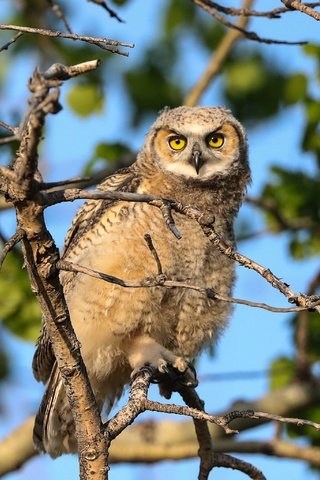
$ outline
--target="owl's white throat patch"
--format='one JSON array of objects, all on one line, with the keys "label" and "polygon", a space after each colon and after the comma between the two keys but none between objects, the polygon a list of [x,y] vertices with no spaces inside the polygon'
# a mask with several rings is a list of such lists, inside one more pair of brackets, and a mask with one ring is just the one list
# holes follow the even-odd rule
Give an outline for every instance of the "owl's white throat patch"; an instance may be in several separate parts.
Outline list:
[{"label": "owl's white throat patch", "polygon": [[225,172],[231,164],[234,159],[225,159],[222,161],[207,161],[200,167],[199,173],[197,173],[193,165],[188,163],[183,162],[172,162],[167,165],[165,169],[178,176],[182,176],[189,179],[201,179],[205,180],[209,179],[217,173]]}]

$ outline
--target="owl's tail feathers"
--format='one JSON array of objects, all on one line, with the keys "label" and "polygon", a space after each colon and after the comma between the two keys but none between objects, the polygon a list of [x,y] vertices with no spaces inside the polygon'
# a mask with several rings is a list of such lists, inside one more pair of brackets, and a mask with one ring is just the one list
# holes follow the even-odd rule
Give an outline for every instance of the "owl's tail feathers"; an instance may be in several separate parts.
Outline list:
[{"label": "owl's tail feathers", "polygon": [[72,415],[62,382],[60,374],[56,362],[50,376],[44,396],[36,416],[33,434],[33,441],[36,448],[41,452],[47,452],[53,459],[64,453],[77,453],[77,444],[75,436],[75,429]]}]

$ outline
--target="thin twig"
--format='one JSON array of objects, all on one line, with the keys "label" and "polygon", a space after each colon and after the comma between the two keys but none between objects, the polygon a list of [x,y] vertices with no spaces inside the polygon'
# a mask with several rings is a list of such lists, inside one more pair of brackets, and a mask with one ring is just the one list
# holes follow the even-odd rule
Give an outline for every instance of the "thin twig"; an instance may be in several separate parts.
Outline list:
[{"label": "thin twig", "polygon": [[123,19],[122,20],[114,10],[110,8],[104,0],[87,0],[90,2],[98,5],[105,9],[109,14],[111,18],[115,18],[118,22],[123,23],[125,23]]},{"label": "thin twig", "polygon": [[134,44],[130,43],[126,43],[115,40],[108,39],[103,37],[96,37],[86,36],[68,33],[64,33],[60,31],[55,31],[44,29],[35,28],[15,25],[8,25],[0,24],[0,30],[13,30],[22,32],[42,35],[57,38],[71,39],[88,43],[93,44],[104,50],[105,50],[122,55],[128,56],[128,52],[124,52],[115,48],[119,46],[122,47],[133,48]]},{"label": "thin twig", "polygon": [[271,39],[267,38],[263,38],[257,35],[257,33],[250,31],[248,31],[238,25],[231,22],[227,20],[222,16],[213,8],[207,4],[206,0],[194,0],[194,2],[200,6],[212,16],[220,23],[225,26],[229,28],[234,29],[242,33],[247,39],[259,42],[259,43],[272,44],[297,45],[304,45],[309,42],[303,41],[291,41]]},{"label": "thin twig", "polygon": [[11,135],[13,136],[9,136],[0,138],[0,145],[2,145],[14,142],[15,141],[20,141],[20,136],[18,135]]},{"label": "thin twig", "polygon": [[299,427],[304,426],[309,426],[317,430],[320,430],[320,424],[312,421],[299,418],[285,417],[278,415],[262,412],[251,410],[244,410],[240,411],[236,410],[227,414],[220,418],[222,424],[229,425],[233,420],[241,418],[266,419],[272,421],[289,424],[293,424]]},{"label": "thin twig", "polygon": [[298,10],[305,14],[310,16],[319,22],[320,18],[320,13],[315,11],[314,9],[300,1],[301,0],[281,0],[288,9],[293,9]]},{"label": "thin twig", "polygon": [[13,249],[15,245],[21,241],[21,240],[25,235],[25,231],[21,229],[18,228],[14,235],[4,244],[2,251],[0,254],[0,270],[2,267],[2,265],[8,253]]},{"label": "thin twig", "polygon": [[50,182],[43,182],[38,184],[39,189],[42,190],[46,191],[54,188],[65,187],[69,185],[75,184],[86,183],[90,181],[91,177],[75,177],[73,178],[60,181]]},{"label": "thin twig", "polygon": [[211,289],[178,281],[167,280],[164,274],[162,273],[154,277],[149,277],[139,281],[126,281],[118,277],[101,272],[64,260],[60,260],[56,265],[57,269],[85,274],[92,277],[100,279],[104,281],[118,285],[125,288],[149,288],[157,286],[168,288],[180,288],[194,290],[207,297],[208,299],[244,305],[252,307],[259,308],[278,313],[287,313],[300,312],[312,308],[316,308],[320,303],[318,299],[312,303],[310,302],[307,306],[301,307],[284,308],[271,306],[263,303],[253,302],[246,300],[221,295]]},{"label": "thin twig", "polygon": [[88,72],[96,69],[100,66],[101,62],[98,58],[97,60],[93,60],[70,66],[66,66],[62,64],[56,63],[50,66],[43,74],[45,79],[50,80],[66,80]]},{"label": "thin twig", "polygon": [[145,240],[149,249],[155,260],[157,267],[157,275],[163,275],[163,272],[161,262],[158,254],[154,246],[151,235],[149,234],[145,234],[144,237]]},{"label": "thin twig", "polygon": [[73,33],[69,23],[66,18],[61,8],[58,3],[55,2],[55,0],[47,0],[48,4],[50,5],[51,9],[57,17],[58,18],[62,21],[67,31],[71,34]]},{"label": "thin twig", "polygon": [[[202,95],[215,78],[220,72],[232,49],[235,43],[241,39],[242,35],[239,30],[229,29],[211,56],[205,71],[197,81],[195,85],[191,89],[186,96],[183,103],[188,106],[193,106],[197,105]],[[238,21],[236,25],[242,28],[246,28],[250,18],[242,16]],[[249,9],[253,3],[253,0],[243,0],[243,7]]]},{"label": "thin twig", "polygon": [[[215,2],[208,0],[203,0],[203,4],[204,3],[222,13],[232,16],[247,16],[262,17],[266,17],[270,19],[279,19],[281,15],[285,13],[292,12],[292,8],[288,7],[276,8],[272,10],[268,11],[258,11],[250,9],[244,8],[225,7]],[[303,4],[311,8],[320,6],[320,2],[307,2]]]},{"label": "thin twig", "polygon": [[14,134],[16,134],[17,130],[17,128],[10,125],[0,120],[0,127],[4,128],[4,129],[8,130]]},{"label": "thin twig", "polygon": [[8,49],[11,45],[15,43],[23,34],[22,32],[18,32],[12,39],[1,47],[0,48],[0,52],[1,52]]}]

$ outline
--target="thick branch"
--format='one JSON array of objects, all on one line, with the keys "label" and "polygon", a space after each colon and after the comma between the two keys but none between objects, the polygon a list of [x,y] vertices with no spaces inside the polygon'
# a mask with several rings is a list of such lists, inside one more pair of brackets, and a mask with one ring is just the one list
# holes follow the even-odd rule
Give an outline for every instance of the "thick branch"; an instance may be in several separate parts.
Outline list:
[{"label": "thick branch", "polygon": [[12,170],[4,169],[0,172],[4,178],[7,195],[16,208],[18,228],[25,232],[22,242],[25,263],[30,277],[33,290],[37,296],[43,312],[47,328],[69,401],[72,405],[72,411],[75,421],[79,454],[81,479],[105,480],[107,473],[107,443],[102,431],[100,414],[86,374],[85,367],[81,357],[79,345],[70,322],[69,314],[59,277],[59,271],[54,267],[59,258],[59,253],[44,223],[43,208],[35,200],[39,182],[34,178],[39,176],[37,170],[37,152],[46,115],[57,111],[58,97],[57,80],[48,80],[36,71],[29,85],[33,94],[30,101],[30,108],[25,123],[26,127],[22,134],[22,141]]}]

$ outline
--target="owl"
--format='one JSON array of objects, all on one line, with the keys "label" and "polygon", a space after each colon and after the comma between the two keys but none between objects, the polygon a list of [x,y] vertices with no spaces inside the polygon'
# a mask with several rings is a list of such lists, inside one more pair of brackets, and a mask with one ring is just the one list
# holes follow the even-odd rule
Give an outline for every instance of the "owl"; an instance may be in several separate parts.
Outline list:
[{"label": "owl", "polygon": [[[188,365],[208,343],[215,342],[227,324],[230,313],[229,304],[208,298],[196,291],[177,287],[125,288],[82,273],[62,272],[61,279],[72,323],[81,345],[81,351],[95,397],[100,408],[105,404],[107,412],[120,396],[132,373],[147,364],[162,373],[171,368],[183,373],[188,371]],[[104,190],[152,194],[188,205],[214,217],[215,230],[229,244],[234,245],[233,223],[243,199],[250,176],[247,154],[246,134],[242,126],[227,109],[220,107],[181,107],[163,110],[153,125],[135,162],[105,179],[98,188]],[[230,295],[235,276],[233,262],[214,247],[195,220],[179,213],[173,213],[176,226],[182,237],[177,239],[166,226],[161,212],[157,207],[144,203],[121,201],[89,200],[80,208],[67,235],[62,258],[75,264],[118,277],[127,281],[140,281],[157,275],[157,266],[144,239],[145,234],[150,234],[167,279],[211,288],[222,295]],[[74,422],[44,322],[42,331],[33,360],[34,377],[48,385],[36,418],[34,430],[34,443],[39,450],[56,457],[63,453],[77,451]]]}]

